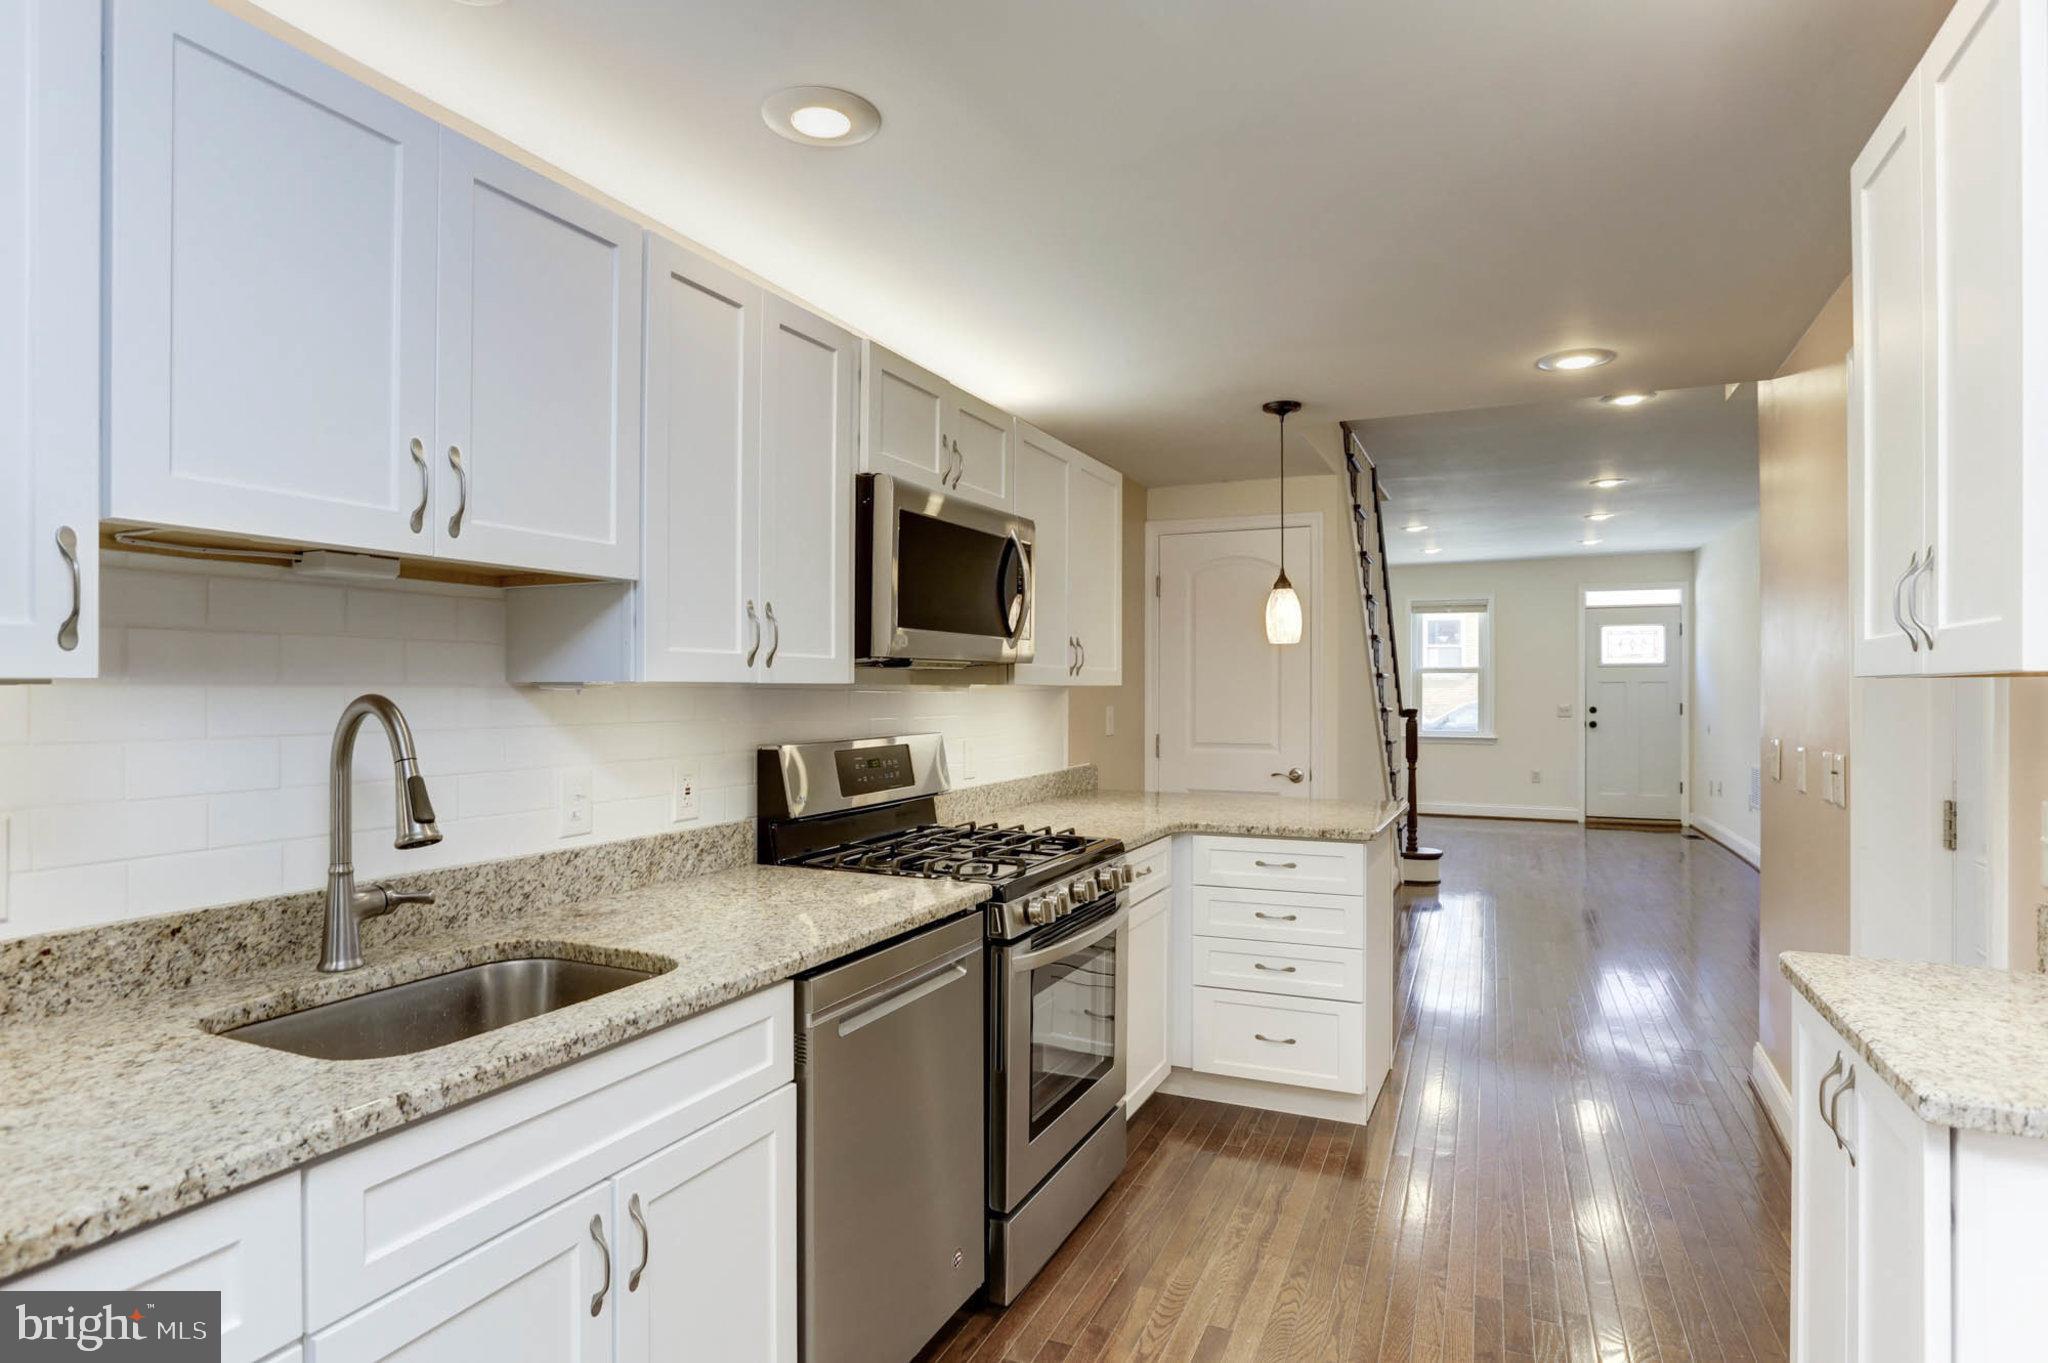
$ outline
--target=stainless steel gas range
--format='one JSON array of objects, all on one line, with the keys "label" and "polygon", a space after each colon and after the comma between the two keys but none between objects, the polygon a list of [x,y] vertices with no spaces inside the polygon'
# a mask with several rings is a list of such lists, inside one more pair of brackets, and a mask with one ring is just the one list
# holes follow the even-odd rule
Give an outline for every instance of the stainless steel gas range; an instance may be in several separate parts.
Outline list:
[{"label": "stainless steel gas range", "polygon": [[[938,734],[764,747],[759,758],[760,862],[894,875],[984,881],[993,891],[984,908],[986,1017],[984,1026],[986,1297],[1001,1305],[1013,1300],[1100,1198],[1125,1164],[1126,1138],[1121,1102],[1126,1079],[1127,889],[1132,875],[1121,842],[1051,829],[939,823],[933,798],[949,788],[944,749]],[[834,1139],[820,1120],[803,1127],[799,1145]]]}]

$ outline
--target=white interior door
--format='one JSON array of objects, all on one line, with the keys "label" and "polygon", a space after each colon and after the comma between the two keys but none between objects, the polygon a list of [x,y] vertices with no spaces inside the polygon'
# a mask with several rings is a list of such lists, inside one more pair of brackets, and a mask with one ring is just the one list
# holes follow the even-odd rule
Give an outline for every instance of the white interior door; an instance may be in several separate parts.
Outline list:
[{"label": "white interior door", "polygon": [[1586,815],[1594,817],[1677,821],[1681,813],[1682,689],[1683,661],[1679,606],[1586,608],[1586,650]]},{"label": "white interior door", "polygon": [[1280,648],[1266,642],[1263,607],[1278,570],[1279,535],[1272,529],[1171,532],[1158,537],[1157,786],[1165,790],[1233,790],[1315,795],[1313,655],[1318,603],[1313,534],[1305,525],[1286,531],[1288,573],[1303,601],[1304,629],[1301,643]]}]

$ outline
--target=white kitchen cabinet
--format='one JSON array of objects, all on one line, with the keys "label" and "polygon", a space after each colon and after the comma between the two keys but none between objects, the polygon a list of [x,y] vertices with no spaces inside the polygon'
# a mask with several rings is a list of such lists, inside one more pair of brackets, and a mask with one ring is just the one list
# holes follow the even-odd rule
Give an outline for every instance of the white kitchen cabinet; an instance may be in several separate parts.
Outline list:
[{"label": "white kitchen cabinet", "polygon": [[1856,667],[1859,675],[1954,675],[2048,669],[2048,542],[2025,531],[2048,515],[2048,452],[2040,376],[2024,363],[2029,340],[2048,339],[2048,301],[2020,285],[2048,268],[2048,145],[2035,133],[2048,97],[2048,12],[2017,0],[1960,0],[1851,171],[1855,331],[1852,383],[1851,535]]},{"label": "white kitchen cabinet", "polygon": [[1133,886],[1128,946],[1129,952],[1126,1115],[1134,1115],[1171,1072],[1170,1044],[1172,1012],[1171,961],[1172,896],[1170,879],[1159,872],[1170,865],[1170,851],[1170,839],[1132,853],[1130,860],[1135,869],[1151,866],[1156,874]]},{"label": "white kitchen cabinet", "polygon": [[108,462],[107,515],[121,520],[400,554],[431,555],[437,542],[428,470],[436,455],[435,283],[440,129],[430,120],[200,0],[113,0],[109,12]]},{"label": "white kitchen cabinet", "polygon": [[632,579],[639,572],[643,233],[623,218],[536,172],[448,130],[441,130],[438,276],[437,495],[443,556],[589,576]]},{"label": "white kitchen cabinet", "polygon": [[108,11],[108,517],[197,531],[586,576],[631,577],[638,574],[642,251],[637,228],[543,176],[487,150],[201,0],[114,0]]},{"label": "white kitchen cabinet", "polygon": [[618,1360],[622,1363],[661,1363],[688,1358],[747,1360],[751,1363],[796,1363],[796,1104],[794,1084],[785,1087],[626,1171],[614,1182],[615,1223],[619,1228]]},{"label": "white kitchen cabinet", "polygon": [[294,1346],[302,1332],[300,1175],[292,1172],[199,1207],[7,1283],[7,1291],[207,1291],[221,1293],[221,1363],[254,1363],[284,1346]]},{"label": "white kitchen cabinet", "polygon": [[308,1338],[308,1363],[441,1363],[454,1359],[530,1360],[534,1363],[607,1363],[614,1355],[614,1319],[623,1282],[613,1238],[611,1185],[602,1183],[507,1231],[386,1298]]},{"label": "white kitchen cabinet", "polygon": [[1010,508],[1016,444],[1013,419],[995,407],[957,388],[945,379],[870,341],[864,344],[862,470],[882,473],[996,509]]},{"label": "white kitchen cabinet", "polygon": [[99,670],[98,545],[100,450],[100,14],[98,6],[63,0],[21,0],[0,11],[0,200],[13,206],[0,232],[0,330],[0,409],[10,414],[0,434],[0,603],[0,680],[92,677]]},{"label": "white kitchen cabinet", "polygon": [[1034,523],[1034,662],[1017,666],[1014,680],[1065,685],[1121,685],[1121,475],[1023,421],[1016,422],[1014,510]]},{"label": "white kitchen cabinet", "polygon": [[647,237],[648,325],[644,564],[639,582],[517,588],[508,592],[508,679],[516,683],[675,682],[849,683],[852,679],[852,482],[857,438],[858,341],[850,333],[665,239]]}]

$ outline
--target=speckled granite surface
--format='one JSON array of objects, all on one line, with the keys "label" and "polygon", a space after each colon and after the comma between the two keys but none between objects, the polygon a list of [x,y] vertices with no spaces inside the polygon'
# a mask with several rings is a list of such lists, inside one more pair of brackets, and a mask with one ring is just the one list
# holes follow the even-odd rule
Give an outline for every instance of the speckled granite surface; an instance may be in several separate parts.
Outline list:
[{"label": "speckled granite surface", "polygon": [[1121,838],[1132,850],[1157,838],[1182,832],[1318,840],[1366,841],[1382,832],[1406,809],[1401,802],[1300,800],[1276,795],[1220,793],[1171,794],[1099,790],[1016,803],[997,809],[990,817],[1031,826],[1071,827],[1092,836]]},{"label": "speckled granite surface", "polygon": [[[985,886],[857,874],[748,866],[490,918],[482,911],[438,931],[370,945],[368,967],[339,978],[320,976],[299,940],[291,964],[244,964],[232,973],[206,971],[181,988],[110,997],[44,1017],[15,1016],[0,1027],[0,1279],[209,1199],[747,993],[981,901]],[[389,1060],[338,1062],[309,1059],[214,1035],[207,1030],[487,960],[539,953],[642,966],[676,963],[658,978],[454,1045]],[[519,884],[506,883],[497,902],[516,903]]]},{"label": "speckled granite surface", "polygon": [[2048,1139],[2048,978],[2040,974],[1804,952],[1782,953],[1779,968],[1791,984],[1924,1121],[1957,1128]]}]

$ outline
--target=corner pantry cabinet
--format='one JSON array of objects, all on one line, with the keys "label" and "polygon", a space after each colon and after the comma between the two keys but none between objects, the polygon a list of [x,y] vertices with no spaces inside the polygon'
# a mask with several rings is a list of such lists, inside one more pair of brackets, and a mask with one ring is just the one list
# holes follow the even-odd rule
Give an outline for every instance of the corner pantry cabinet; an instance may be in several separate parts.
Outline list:
[{"label": "corner pantry cabinet", "polygon": [[1034,662],[1016,666],[1015,681],[1068,685],[1121,685],[1122,475],[1020,420],[1015,423],[1015,511],[1034,521]]},{"label": "corner pantry cabinet", "polygon": [[1851,171],[1855,338],[1851,374],[1851,542],[1855,655],[1857,675],[1967,674],[2048,669],[2048,483],[2048,388],[2040,356],[2048,335],[2048,10],[2024,0],[1960,0]]},{"label": "corner pantry cabinet", "polygon": [[113,0],[108,7],[108,406],[106,514],[112,519],[206,532],[589,576],[630,577],[638,573],[642,235],[632,224],[537,173],[485,149],[200,0]]},{"label": "corner pantry cabinet", "polygon": [[992,508],[1008,509],[1012,499],[1016,436],[1012,417],[892,352],[870,342],[865,345],[865,398],[863,470],[888,474]]},{"label": "corner pantry cabinet", "polygon": [[0,201],[13,206],[0,228],[0,428],[0,679],[91,677],[97,673],[99,624],[97,610],[100,416],[99,308],[100,162],[100,8],[70,0],[17,0],[0,8]]}]

